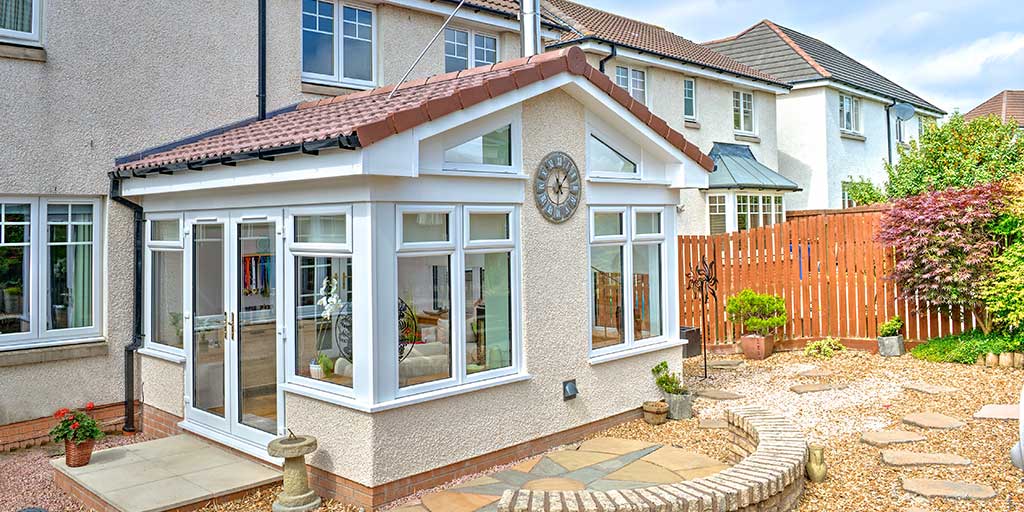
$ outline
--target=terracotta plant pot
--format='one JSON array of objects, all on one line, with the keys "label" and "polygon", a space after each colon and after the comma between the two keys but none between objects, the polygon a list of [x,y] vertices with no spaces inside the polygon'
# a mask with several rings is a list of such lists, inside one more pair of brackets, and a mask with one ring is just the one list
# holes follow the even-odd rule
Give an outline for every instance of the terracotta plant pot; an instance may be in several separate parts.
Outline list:
[{"label": "terracotta plant pot", "polygon": [[651,425],[658,425],[666,423],[669,409],[669,407],[667,403],[663,401],[648,401],[643,403],[643,410],[644,420]]},{"label": "terracotta plant pot", "polygon": [[87,465],[90,461],[95,443],[93,439],[76,444],[67,439],[65,442],[65,458],[67,467],[79,467]]},{"label": "terracotta plant pot", "polygon": [[761,360],[766,358],[772,354],[774,349],[774,335],[763,336],[758,334],[746,334],[741,337],[740,342],[745,358],[750,359]]}]

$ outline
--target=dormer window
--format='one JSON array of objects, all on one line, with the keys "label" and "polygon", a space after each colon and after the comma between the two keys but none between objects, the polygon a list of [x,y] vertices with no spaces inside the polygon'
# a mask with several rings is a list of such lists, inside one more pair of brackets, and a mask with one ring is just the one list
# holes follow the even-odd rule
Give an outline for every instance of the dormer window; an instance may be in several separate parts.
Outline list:
[{"label": "dormer window", "polygon": [[466,164],[508,167],[512,165],[512,156],[511,125],[506,125],[497,129],[445,150],[444,155],[445,164]]}]

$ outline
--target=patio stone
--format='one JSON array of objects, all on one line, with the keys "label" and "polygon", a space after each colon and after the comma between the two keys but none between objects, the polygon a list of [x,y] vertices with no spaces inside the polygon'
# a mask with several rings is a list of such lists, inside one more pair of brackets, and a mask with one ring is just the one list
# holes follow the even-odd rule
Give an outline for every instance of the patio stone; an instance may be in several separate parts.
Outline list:
[{"label": "patio stone", "polygon": [[514,470],[507,470],[490,475],[494,478],[504,483],[519,487],[530,481],[537,479],[537,477],[533,475]]},{"label": "patio stone", "polygon": [[472,487],[487,485],[492,484],[497,484],[501,482],[496,479],[489,476],[483,476],[457,485],[452,488],[457,489]]},{"label": "patio stone", "polygon": [[411,504],[402,506],[392,510],[392,512],[429,512],[421,503]]},{"label": "patio stone", "polygon": [[499,500],[498,496],[458,493],[446,491],[424,495],[421,499],[422,504],[429,512],[473,512],[481,508]]},{"label": "patio stone", "polygon": [[703,389],[696,392],[697,398],[703,398],[722,401],[725,400],[733,400],[742,398],[742,395],[725,390],[715,389]]},{"label": "patio stone", "polygon": [[954,429],[964,427],[965,423],[959,419],[938,413],[930,412],[921,412],[919,413],[913,413],[903,417],[902,421],[907,424],[924,428],[941,429]]},{"label": "patio stone", "polygon": [[930,498],[936,497],[960,499],[988,499],[995,496],[995,491],[991,486],[944,480],[922,479],[913,478],[911,479],[903,479],[902,486],[904,490],[916,494]]},{"label": "patio stone", "polygon": [[693,480],[707,477],[720,472],[731,467],[727,464],[721,463],[692,469],[690,469],[675,471],[683,480]]},{"label": "patio stone", "polygon": [[979,411],[975,413],[973,417],[977,419],[1017,420],[1020,419],[1020,404],[986,404]]},{"label": "patio stone", "polygon": [[703,468],[721,465],[721,462],[701,454],[687,451],[679,448],[671,447],[664,447],[644,457],[640,460],[655,464],[674,472]]},{"label": "patio stone", "polygon": [[122,510],[164,510],[187,504],[194,501],[198,497],[206,496],[210,493],[204,488],[180,477],[173,477],[130,487],[123,487],[115,491],[104,493],[104,500]]},{"label": "patio stone", "polygon": [[570,471],[574,471],[581,468],[589,466],[615,458],[616,454],[581,450],[565,450],[551,453],[547,455],[547,458]]},{"label": "patio stone", "polygon": [[532,458],[524,461],[510,468],[524,473],[529,473],[537,463],[545,457],[540,456],[538,457]]},{"label": "patio stone", "polygon": [[587,488],[591,490],[604,491],[628,489],[636,489],[656,486],[657,484],[649,482],[640,482],[603,479],[589,484]]},{"label": "patio stone", "polygon": [[886,446],[892,444],[906,443],[922,441],[926,440],[926,437],[915,432],[900,430],[882,430],[880,431],[871,431],[862,433],[861,442],[876,446]]},{"label": "patio stone", "polygon": [[798,373],[798,376],[803,377],[819,378],[833,376],[834,372],[833,371],[821,368],[814,368]]},{"label": "patio stone", "polygon": [[882,461],[886,464],[892,466],[944,465],[970,465],[971,461],[963,457],[954,454],[942,453],[931,453],[884,449],[881,451]]},{"label": "patio stone", "polygon": [[718,360],[714,361],[708,361],[708,367],[712,369],[734,369],[744,364],[744,362],[739,360]]},{"label": "patio stone", "polygon": [[563,478],[554,477],[550,478],[544,478],[531,481],[522,486],[522,489],[537,491],[576,491],[585,489],[585,485],[580,481],[568,478]]},{"label": "patio stone", "polygon": [[639,460],[627,465],[620,469],[608,475],[605,479],[616,480],[639,481],[658,483],[656,484],[673,483],[677,483],[682,480],[679,475],[674,472],[659,465],[649,462],[643,460]]},{"label": "patio stone", "polygon": [[701,418],[698,423],[698,429],[723,429],[728,427],[728,423],[724,419],[718,418]]},{"label": "patio stone", "polygon": [[580,446],[580,451],[587,451],[607,453],[618,455],[623,455],[645,449],[658,446],[656,443],[651,443],[642,441],[614,438],[595,438],[583,442]]},{"label": "patio stone", "polygon": [[910,383],[904,383],[902,388],[929,394],[951,393],[959,390],[957,388],[948,386],[929,384],[930,383],[912,382]]},{"label": "patio stone", "polygon": [[553,477],[566,473],[566,468],[558,464],[546,456],[534,466],[530,473],[530,474],[542,477]]},{"label": "patio stone", "polygon": [[802,384],[793,386],[789,389],[795,393],[802,394],[843,389],[847,387],[845,384],[841,385],[833,384]]}]

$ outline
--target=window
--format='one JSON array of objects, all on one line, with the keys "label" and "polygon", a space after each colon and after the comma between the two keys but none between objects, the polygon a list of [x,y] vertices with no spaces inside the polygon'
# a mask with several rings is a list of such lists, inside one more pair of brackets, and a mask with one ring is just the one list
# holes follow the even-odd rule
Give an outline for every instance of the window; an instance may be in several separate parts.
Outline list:
[{"label": "window", "polygon": [[736,195],[736,206],[737,230],[744,230],[784,222],[784,209],[781,195],[744,195]]},{"label": "window", "polygon": [[621,66],[616,66],[616,84],[624,89],[636,100],[642,103],[646,104],[646,86],[645,71]]},{"label": "window", "polygon": [[905,134],[905,122],[900,119],[895,119],[895,133],[896,141],[900,143],[906,143]]},{"label": "window", "polygon": [[860,120],[860,99],[846,95],[839,95],[839,115],[840,129],[845,131],[857,133],[861,133]]},{"label": "window", "polygon": [[857,206],[857,203],[851,197],[849,193],[849,187],[850,183],[845,181],[841,183],[842,193],[842,208],[852,208]]},{"label": "window", "polygon": [[41,6],[43,0],[0,0],[0,40],[7,38],[17,40],[38,42],[40,38]]},{"label": "window", "polygon": [[591,271],[591,329],[592,351],[603,352],[627,349],[637,344],[660,338],[664,333],[665,269],[663,213],[661,208],[596,207],[591,209],[590,265]]},{"label": "window", "polygon": [[302,41],[303,53],[302,68],[304,78],[364,86],[374,85],[375,41],[374,15],[372,10],[337,3],[333,0],[302,0]]},{"label": "window", "polygon": [[453,72],[480,66],[493,64],[497,62],[497,37],[450,28],[446,28],[444,36],[445,66],[445,72]]},{"label": "window", "polygon": [[597,174],[604,173],[633,175],[637,174],[637,167],[636,163],[617,151],[602,140],[592,133],[588,140],[588,158],[589,168],[592,173]]},{"label": "window", "polygon": [[31,240],[32,204],[10,202],[12,203],[0,203],[0,296],[0,340],[4,339],[5,335],[30,332],[32,325],[30,302],[31,270]]},{"label": "window", "polygon": [[502,166],[507,167],[512,165],[512,155],[511,124],[509,124],[483,135],[448,149],[444,153],[444,162],[451,164],[469,164]]},{"label": "window", "polygon": [[147,349],[164,350],[183,355],[184,339],[183,333],[184,325],[184,255],[180,216],[151,215],[148,219],[147,253],[149,274],[148,279],[148,288],[149,314],[146,341]]},{"label": "window", "polygon": [[94,280],[93,204],[50,203],[47,207],[47,231],[46,278],[49,303],[46,329],[53,330],[89,327],[93,325]]},{"label": "window", "polygon": [[745,92],[733,91],[733,110],[734,130],[738,132],[749,133],[754,133],[753,108],[753,93]]},{"label": "window", "polygon": [[696,120],[696,114],[695,79],[684,79],[684,118],[688,120]]},{"label": "window", "polygon": [[709,195],[708,200],[709,220],[710,234],[720,234],[727,232],[726,215],[726,199],[724,195]]}]

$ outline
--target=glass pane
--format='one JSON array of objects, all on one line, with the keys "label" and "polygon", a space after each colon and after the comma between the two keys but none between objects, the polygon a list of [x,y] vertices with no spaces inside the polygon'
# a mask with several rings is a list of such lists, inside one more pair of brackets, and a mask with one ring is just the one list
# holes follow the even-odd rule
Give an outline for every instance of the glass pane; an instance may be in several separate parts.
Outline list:
[{"label": "glass pane", "polygon": [[64,224],[52,224],[48,226],[49,236],[48,240],[52,243],[64,243],[68,241],[68,226]]},{"label": "glass pane", "polygon": [[714,213],[710,215],[710,234],[720,234],[726,232],[726,217],[724,213]]},{"label": "glass pane", "polygon": [[761,200],[762,202],[762,225],[766,226],[773,224],[772,217],[772,200],[771,196],[762,196]]},{"label": "glass pane", "polygon": [[48,222],[68,222],[69,218],[69,205],[63,204],[49,204],[47,209],[48,219],[47,217]]},{"label": "glass pane", "polygon": [[93,218],[93,209],[91,205],[74,204],[76,205],[71,205],[71,222],[92,222]]},{"label": "glass pane", "polygon": [[487,240],[507,240],[510,238],[508,217],[508,213],[474,213],[470,215],[470,240],[474,241]]},{"label": "glass pane", "polygon": [[26,246],[0,247],[0,334],[28,332],[30,328],[30,304],[28,286],[30,282],[30,269],[29,262],[30,248]]},{"label": "glass pane", "polygon": [[183,349],[183,251],[152,251],[151,256],[152,267],[151,280],[152,287],[151,300],[151,326],[152,336],[151,341],[176,348]]},{"label": "glass pane", "polygon": [[33,0],[2,0],[0,3],[0,29],[29,33],[32,33]]},{"label": "glass pane", "polygon": [[193,359],[193,407],[224,418],[225,392],[225,323],[224,282],[225,278],[224,229],[222,225],[196,225],[194,229],[193,252]]},{"label": "glass pane", "polygon": [[628,90],[629,86],[629,76],[628,69],[624,67],[616,67],[616,82],[619,86],[624,88]]},{"label": "glass pane", "polygon": [[466,256],[465,270],[466,324],[466,355],[467,373],[472,374],[488,370],[511,367],[512,363],[512,315],[510,253],[497,253],[495,254],[472,254]]},{"label": "glass pane", "polygon": [[159,241],[176,242],[180,240],[180,231],[179,222],[176,218],[169,220],[156,220],[150,221],[151,228],[150,237],[152,241]]},{"label": "glass pane", "polygon": [[4,222],[30,222],[31,218],[31,209],[29,204],[3,204],[3,211],[4,214],[3,219]]},{"label": "glass pane", "polygon": [[303,0],[302,5],[302,12],[307,13],[317,13],[317,4],[318,4],[317,0]]},{"label": "glass pane", "polygon": [[507,166],[511,166],[511,126],[507,125],[498,129],[446,150],[444,156],[445,161],[451,163],[464,163]]},{"label": "glass pane", "polygon": [[326,75],[334,75],[334,50],[333,35],[306,31],[303,31],[303,58],[302,63],[304,72]]},{"label": "glass pane", "polygon": [[346,242],[347,230],[346,226],[347,222],[346,214],[337,214],[333,215],[295,216],[295,243],[319,243],[342,244]]},{"label": "glass pane", "polygon": [[660,212],[636,212],[636,235],[653,234],[661,234],[661,216]]},{"label": "glass pane", "polygon": [[237,422],[270,433],[277,433],[277,371],[276,360],[277,322],[275,233],[277,226],[273,223],[254,223],[238,225],[238,291],[237,342],[238,404]]},{"label": "glass pane", "polygon": [[593,230],[594,236],[602,236],[623,235],[622,212],[595,212],[593,216]]},{"label": "glass pane", "polygon": [[445,56],[445,71],[446,73],[464,70],[468,68],[468,59],[455,57],[451,56]]},{"label": "glass pane", "polygon": [[93,247],[88,245],[54,245],[48,247],[49,312],[47,328],[52,330],[69,328],[88,327],[92,325],[93,299]]},{"label": "glass pane", "polygon": [[296,298],[295,323],[297,331],[295,337],[295,367],[297,375],[351,388],[353,381],[353,333],[352,302],[352,263],[350,258],[328,257],[296,257]]},{"label": "glass pane", "polygon": [[372,78],[372,42],[347,38],[344,40],[344,78],[370,81]]},{"label": "glass pane", "polygon": [[633,281],[634,339],[639,340],[660,336],[662,331],[661,286],[661,244],[652,245],[633,245]]},{"label": "glass pane", "polygon": [[28,225],[5,225],[3,228],[3,244],[19,244],[29,242],[28,235],[30,231]]},{"label": "glass pane", "polygon": [[449,225],[447,213],[405,213],[403,216],[403,242],[411,243],[422,242],[443,242],[448,241]]},{"label": "glass pane", "polygon": [[399,386],[404,387],[451,378],[451,329],[450,265],[449,256],[424,256],[420,257],[399,257],[398,262]]},{"label": "glass pane", "polygon": [[596,172],[611,173],[634,174],[637,172],[636,164],[625,157],[596,137],[592,135],[588,141],[590,147],[588,156],[591,161],[590,168]]},{"label": "glass pane", "polygon": [[93,225],[70,225],[71,233],[70,242],[88,242],[92,241],[93,229]]},{"label": "glass pane", "polygon": [[322,16],[333,17],[334,13],[334,4],[330,2],[319,2],[319,14]]},{"label": "glass pane", "polygon": [[592,349],[598,349],[624,343],[623,318],[623,284],[622,280],[623,262],[623,248],[619,246],[593,246],[590,252],[591,259],[592,311]]}]

